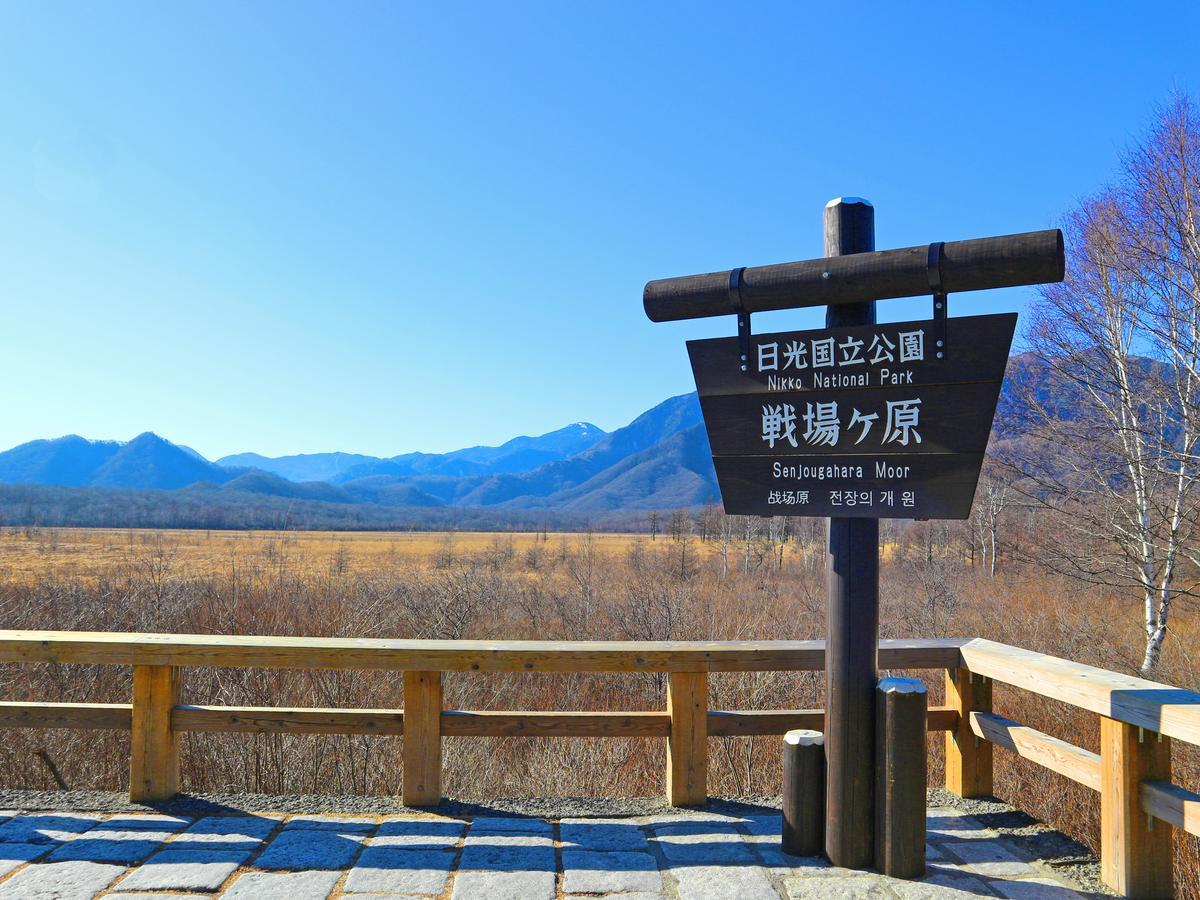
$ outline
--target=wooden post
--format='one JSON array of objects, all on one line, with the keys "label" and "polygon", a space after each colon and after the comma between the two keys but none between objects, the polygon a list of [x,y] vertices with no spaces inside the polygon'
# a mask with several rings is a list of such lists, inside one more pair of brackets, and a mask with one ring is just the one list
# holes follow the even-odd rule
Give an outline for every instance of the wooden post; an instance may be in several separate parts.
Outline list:
[{"label": "wooden post", "polygon": [[131,727],[131,757],[130,798],[132,802],[151,803],[168,800],[179,791],[179,760],[177,735],[171,728],[172,709],[180,703],[180,672],[172,666],[134,665],[133,672]]},{"label": "wooden post", "polygon": [[920,878],[925,872],[927,760],[926,736],[927,694],[924,682],[914,678],[887,678],[879,681],[877,698],[876,833],[875,842],[876,866],[885,876],[906,879]]},{"label": "wooden post", "polygon": [[1142,810],[1140,800],[1140,783],[1146,780],[1169,781],[1171,776],[1170,738],[1101,716],[1101,869],[1104,882],[1123,896],[1134,898],[1169,898],[1173,895],[1172,852],[1172,828],[1165,822],[1154,819]]},{"label": "wooden post", "polygon": [[706,672],[670,672],[668,686],[668,713],[670,717],[666,782],[669,803],[673,806],[686,806],[705,805],[707,801],[707,742],[708,686]]},{"label": "wooden post", "polygon": [[[877,677],[879,520],[873,519],[829,518],[828,531],[827,577],[828,587],[826,662],[826,855],[833,864],[849,868],[866,868],[874,863],[874,706]],[[874,210],[866,200],[840,197],[826,205],[824,216],[825,250],[827,257],[874,251]],[[827,306],[826,327],[874,324],[875,302]]]},{"label": "wooden post", "polygon": [[787,732],[784,736],[783,765],[782,848],[785,853],[798,856],[817,856],[824,849],[825,781],[824,736],[820,731],[798,729]]},{"label": "wooden post", "polygon": [[945,747],[945,786],[947,790],[964,798],[992,796],[993,792],[993,750],[991,742],[979,739],[971,729],[970,711],[992,712],[992,681],[981,676],[973,675],[966,667],[946,670],[946,706],[956,709],[959,715],[956,729],[946,732]]},{"label": "wooden post", "polygon": [[407,806],[435,806],[441,801],[441,734],[442,694],[441,672],[436,671],[404,671],[403,757],[402,803]]}]

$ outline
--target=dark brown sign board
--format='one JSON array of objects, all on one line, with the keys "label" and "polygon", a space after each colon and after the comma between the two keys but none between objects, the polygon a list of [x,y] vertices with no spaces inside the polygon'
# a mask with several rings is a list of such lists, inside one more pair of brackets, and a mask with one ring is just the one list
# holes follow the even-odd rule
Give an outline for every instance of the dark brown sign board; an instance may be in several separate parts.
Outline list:
[{"label": "dark brown sign board", "polygon": [[962,519],[969,515],[1014,332],[1016,314],[949,318],[943,347],[936,346],[932,321],[919,321],[750,336],[747,369],[743,371],[738,337],[687,342],[725,510],[727,514]]}]

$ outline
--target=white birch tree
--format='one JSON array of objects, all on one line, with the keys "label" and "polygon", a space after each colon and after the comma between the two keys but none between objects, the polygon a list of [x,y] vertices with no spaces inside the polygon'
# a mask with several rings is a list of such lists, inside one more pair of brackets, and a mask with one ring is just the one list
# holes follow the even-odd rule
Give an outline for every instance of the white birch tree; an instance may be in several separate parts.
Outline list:
[{"label": "white birch tree", "polygon": [[1200,153],[1200,118],[1188,97],[1178,96],[1160,113],[1148,135],[1126,155],[1118,184],[1083,203],[1067,222],[1068,270],[1066,282],[1043,289],[1031,338],[1047,378],[1026,383],[1023,404],[1026,436],[1009,455],[1024,476],[1017,486],[1026,499],[1051,512],[1053,524],[1041,546],[1041,558],[1054,569],[1137,596],[1145,642],[1140,671],[1149,675],[1158,666],[1174,602],[1181,596],[1194,596],[1195,579],[1183,572],[1183,564],[1200,565],[1195,543],[1200,479]]}]

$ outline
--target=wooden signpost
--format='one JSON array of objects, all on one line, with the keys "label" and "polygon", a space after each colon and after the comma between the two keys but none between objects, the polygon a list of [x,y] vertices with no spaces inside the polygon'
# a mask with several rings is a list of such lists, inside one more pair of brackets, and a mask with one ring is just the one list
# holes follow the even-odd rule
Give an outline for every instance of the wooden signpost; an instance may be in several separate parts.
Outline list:
[{"label": "wooden signpost", "polygon": [[[1061,281],[1065,273],[1062,232],[1053,230],[874,252],[874,209],[866,200],[839,197],[824,208],[825,258],[652,281],[644,289],[644,308],[652,322],[736,314],[737,336],[689,342],[688,347],[726,514],[828,516],[825,752],[826,756],[825,850],[833,864],[860,869],[875,863],[875,745],[878,626],[878,518],[968,518],[1016,323],[1016,314],[948,318],[948,293]],[[753,335],[752,312],[826,305],[825,329]],[[875,300],[930,294],[931,319],[876,325]]]}]

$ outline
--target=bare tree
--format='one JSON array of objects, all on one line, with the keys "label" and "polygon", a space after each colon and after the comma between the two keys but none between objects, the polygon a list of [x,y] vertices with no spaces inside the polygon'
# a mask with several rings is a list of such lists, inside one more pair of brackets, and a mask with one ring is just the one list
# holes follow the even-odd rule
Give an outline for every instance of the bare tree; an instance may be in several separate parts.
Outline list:
[{"label": "bare tree", "polygon": [[974,555],[977,549],[992,578],[996,578],[1000,543],[1000,531],[1003,514],[1013,498],[1011,486],[1003,471],[997,466],[985,465],[977,488],[970,521],[970,534],[972,565],[974,565]]},{"label": "bare tree", "polygon": [[1035,352],[1046,368],[1046,382],[1030,380],[1021,406],[1028,435],[1011,455],[1024,477],[1019,486],[1026,498],[1055,516],[1041,558],[1053,568],[1095,583],[1137,591],[1145,640],[1141,671],[1149,675],[1159,662],[1174,600],[1195,590],[1180,575],[1180,561],[1200,562],[1194,540],[1200,472],[1200,249],[1200,117],[1188,97],[1178,96],[1161,112],[1147,137],[1126,155],[1119,183],[1083,203],[1066,223],[1070,259],[1066,281],[1043,289],[1032,336]]},{"label": "bare tree", "polygon": [[681,541],[692,533],[693,522],[687,511],[682,509],[677,509],[671,513],[669,521],[669,530],[672,540],[677,542]]},{"label": "bare tree", "polygon": [[707,542],[717,534],[720,528],[720,521],[722,514],[718,506],[710,505],[702,508],[697,514],[695,520],[700,537],[702,543]]}]

